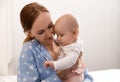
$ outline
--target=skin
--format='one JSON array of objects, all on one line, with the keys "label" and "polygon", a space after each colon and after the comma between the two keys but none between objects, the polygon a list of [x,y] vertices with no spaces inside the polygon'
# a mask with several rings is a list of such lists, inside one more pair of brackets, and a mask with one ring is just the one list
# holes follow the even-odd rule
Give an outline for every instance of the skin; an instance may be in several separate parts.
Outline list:
[{"label": "skin", "polygon": [[56,35],[57,33],[57,39],[58,43],[62,46],[65,46],[70,44],[76,41],[77,40],[78,32],[78,28],[76,19],[71,15],[70,14],[66,14],[62,16],[56,21],[55,25],[55,29],[54,27],[55,31]]}]

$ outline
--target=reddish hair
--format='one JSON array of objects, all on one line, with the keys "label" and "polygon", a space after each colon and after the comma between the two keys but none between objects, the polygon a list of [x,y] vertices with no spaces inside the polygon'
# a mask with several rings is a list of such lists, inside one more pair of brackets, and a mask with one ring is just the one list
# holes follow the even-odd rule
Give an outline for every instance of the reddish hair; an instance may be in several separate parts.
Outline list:
[{"label": "reddish hair", "polygon": [[30,3],[24,6],[20,13],[20,18],[21,24],[25,33],[27,33],[27,37],[25,38],[24,43],[33,39],[28,32],[30,31],[35,20],[38,16],[40,13],[41,12],[49,12],[46,7],[45,7],[42,5],[35,2],[31,3]]}]

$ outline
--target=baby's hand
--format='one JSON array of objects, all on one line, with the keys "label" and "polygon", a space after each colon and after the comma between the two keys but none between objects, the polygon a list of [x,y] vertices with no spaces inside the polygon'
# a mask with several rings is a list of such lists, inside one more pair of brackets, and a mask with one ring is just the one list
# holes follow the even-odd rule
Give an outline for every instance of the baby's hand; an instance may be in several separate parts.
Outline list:
[{"label": "baby's hand", "polygon": [[53,61],[48,61],[50,60],[44,62],[44,65],[47,69],[49,67],[53,69],[54,69]]}]

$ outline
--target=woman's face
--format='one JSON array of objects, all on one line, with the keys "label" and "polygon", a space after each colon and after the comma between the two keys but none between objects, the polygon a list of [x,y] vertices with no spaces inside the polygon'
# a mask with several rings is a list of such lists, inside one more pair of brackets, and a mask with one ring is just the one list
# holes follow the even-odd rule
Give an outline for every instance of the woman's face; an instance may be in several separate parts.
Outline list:
[{"label": "woman's face", "polygon": [[41,12],[34,22],[32,26],[32,29],[30,31],[31,36],[34,37],[36,38],[34,39],[36,39],[41,43],[45,45],[49,44],[49,43],[53,42],[53,35],[52,37],[53,31],[53,26],[54,26],[50,17],[49,13],[45,12]]}]

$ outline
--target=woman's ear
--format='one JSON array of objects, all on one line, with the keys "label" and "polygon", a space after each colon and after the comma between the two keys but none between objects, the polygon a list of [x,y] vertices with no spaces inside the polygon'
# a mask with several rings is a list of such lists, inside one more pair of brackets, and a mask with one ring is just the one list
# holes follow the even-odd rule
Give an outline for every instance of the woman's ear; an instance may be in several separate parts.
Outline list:
[{"label": "woman's ear", "polygon": [[31,38],[35,37],[33,35],[29,30],[28,34]]}]

